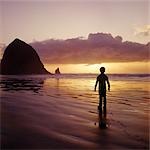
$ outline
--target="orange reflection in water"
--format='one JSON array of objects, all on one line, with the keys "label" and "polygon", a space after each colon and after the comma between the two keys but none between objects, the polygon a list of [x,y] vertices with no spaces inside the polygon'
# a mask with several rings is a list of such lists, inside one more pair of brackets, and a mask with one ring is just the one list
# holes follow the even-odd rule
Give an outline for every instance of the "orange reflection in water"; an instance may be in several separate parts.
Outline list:
[{"label": "orange reflection in water", "polygon": [[[132,108],[134,110],[140,109],[140,111],[148,111],[149,96],[148,96],[150,91],[149,89],[149,85],[147,79],[141,80],[139,77],[137,80],[133,79],[128,80],[126,79],[121,80],[117,80],[113,78],[112,79],[110,75],[110,80],[111,88],[110,92],[107,92],[108,106],[112,105],[116,107],[121,105],[123,108],[130,109]],[[96,74],[95,77],[89,78],[51,78],[47,79],[44,83],[44,88],[47,89],[53,89],[54,94],[72,98],[76,98],[76,100],[85,101],[86,103],[86,101],[91,103],[91,105],[98,105],[99,97],[98,92],[94,92],[95,81],[96,79]]]}]

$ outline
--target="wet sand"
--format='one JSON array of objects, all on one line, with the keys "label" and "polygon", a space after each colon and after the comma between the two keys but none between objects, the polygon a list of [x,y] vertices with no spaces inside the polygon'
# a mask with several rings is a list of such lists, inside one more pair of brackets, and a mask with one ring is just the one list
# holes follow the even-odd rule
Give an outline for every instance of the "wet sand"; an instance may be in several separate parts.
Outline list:
[{"label": "wet sand", "polygon": [[18,148],[19,149],[31,149],[35,148],[40,149],[115,149],[149,149],[149,124],[148,120],[149,104],[149,96],[148,85],[145,81],[139,82],[140,79],[136,80],[111,80],[111,91],[107,95],[107,116],[108,128],[104,129],[99,128],[99,116],[97,111],[98,99],[98,93],[93,91],[95,82],[94,78],[64,78],[58,79],[46,77],[26,77],[22,79],[17,77],[10,78],[6,77],[1,78],[1,134],[1,147],[4,149]]}]

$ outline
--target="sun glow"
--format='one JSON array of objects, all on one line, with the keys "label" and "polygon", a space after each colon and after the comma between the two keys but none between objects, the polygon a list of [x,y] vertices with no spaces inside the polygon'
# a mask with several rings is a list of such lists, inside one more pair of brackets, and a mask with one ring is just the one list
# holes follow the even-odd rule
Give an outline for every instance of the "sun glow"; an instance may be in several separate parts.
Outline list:
[{"label": "sun glow", "polygon": [[149,73],[150,69],[150,62],[128,62],[124,63],[109,63],[93,64],[45,64],[45,68],[49,71],[53,73],[54,73],[56,68],[59,67],[61,72],[64,73],[99,73],[99,68],[103,66],[106,68],[106,72],[109,73],[141,73]]}]

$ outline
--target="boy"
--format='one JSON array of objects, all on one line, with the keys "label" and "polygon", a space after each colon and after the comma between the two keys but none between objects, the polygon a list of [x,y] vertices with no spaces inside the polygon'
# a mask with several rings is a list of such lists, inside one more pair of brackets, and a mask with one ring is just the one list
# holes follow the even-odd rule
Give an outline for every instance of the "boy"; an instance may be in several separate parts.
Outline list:
[{"label": "boy", "polygon": [[96,92],[96,88],[99,81],[99,104],[98,108],[101,113],[102,111],[102,98],[104,98],[104,114],[106,114],[106,81],[108,85],[108,91],[110,91],[110,84],[108,78],[104,73],[105,72],[105,68],[103,67],[101,67],[100,70],[101,74],[99,75],[98,75],[95,86],[95,90]]}]

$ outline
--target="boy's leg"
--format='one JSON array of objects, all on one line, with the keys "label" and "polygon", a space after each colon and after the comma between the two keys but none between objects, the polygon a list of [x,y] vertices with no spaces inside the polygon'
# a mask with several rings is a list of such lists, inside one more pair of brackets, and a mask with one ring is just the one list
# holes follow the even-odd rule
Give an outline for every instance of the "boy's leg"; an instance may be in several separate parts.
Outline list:
[{"label": "boy's leg", "polygon": [[103,96],[99,95],[99,104],[98,108],[101,112],[102,110],[102,97]]},{"label": "boy's leg", "polygon": [[106,96],[104,96],[104,113],[106,116]]}]

